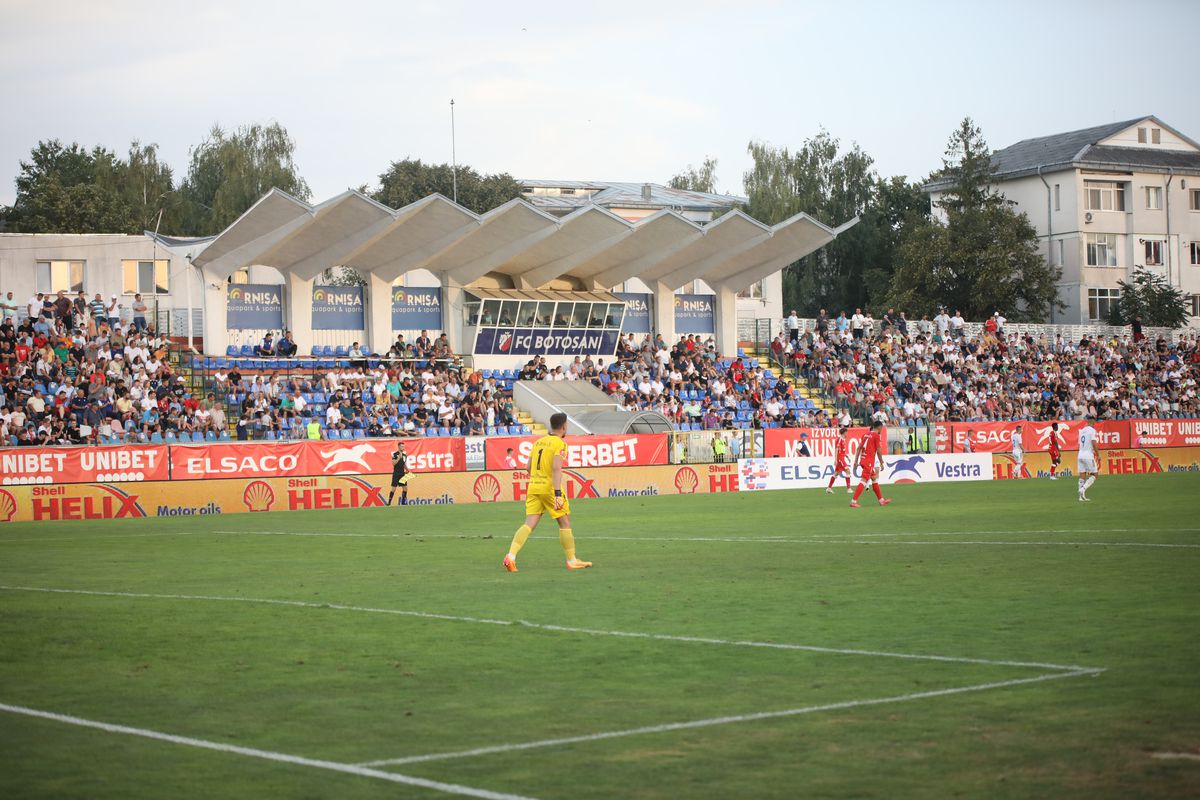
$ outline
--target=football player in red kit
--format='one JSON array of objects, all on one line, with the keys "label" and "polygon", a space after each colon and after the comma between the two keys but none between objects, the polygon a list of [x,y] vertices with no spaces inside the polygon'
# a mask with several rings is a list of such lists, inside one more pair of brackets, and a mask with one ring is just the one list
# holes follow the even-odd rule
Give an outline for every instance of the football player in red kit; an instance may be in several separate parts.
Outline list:
[{"label": "football player in red kit", "polygon": [[836,444],[834,473],[831,477],[827,489],[827,493],[832,494],[834,485],[838,478],[844,476],[846,484],[847,495],[852,493],[851,484],[852,473],[849,467],[849,428],[843,425],[839,430],[839,437]]},{"label": "football player in red kit", "polygon": [[884,425],[876,420],[871,423],[870,432],[864,437],[859,454],[859,466],[861,471],[860,482],[850,503],[851,507],[856,508],[860,506],[858,500],[869,481],[880,505],[888,505],[892,500],[883,497],[880,489],[876,467],[877,461],[879,470],[884,469],[885,433]]},{"label": "football player in red kit", "polygon": [[1059,424],[1056,422],[1051,424],[1051,432],[1048,444],[1048,450],[1051,462],[1050,469],[1050,480],[1057,480],[1057,468],[1061,462],[1061,451],[1059,441]]}]

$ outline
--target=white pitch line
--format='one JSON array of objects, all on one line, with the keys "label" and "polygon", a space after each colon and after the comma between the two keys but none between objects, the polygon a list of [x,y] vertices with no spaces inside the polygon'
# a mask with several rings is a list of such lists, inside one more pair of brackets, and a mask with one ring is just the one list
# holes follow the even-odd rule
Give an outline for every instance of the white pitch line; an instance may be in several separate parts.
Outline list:
[{"label": "white pitch line", "polygon": [[653,734],[753,721],[789,717],[821,712],[919,700],[1015,686],[1065,678],[1100,674],[1104,670],[1094,669],[1080,669],[1025,678],[878,698],[846,701],[777,711],[762,712],[656,725],[568,737],[484,747],[467,750],[402,757],[365,762],[359,765],[366,767],[396,766],[407,764],[477,756],[539,748],[543,748],[647,734]]},{"label": "white pitch line", "polygon": [[1190,753],[1162,752],[1151,753],[1151,758],[1167,760],[1181,760],[1200,761],[1200,754]]},{"label": "white pitch line", "polygon": [[166,733],[152,730],[91,720],[69,715],[14,705],[0,703],[0,711],[114,733],[134,736],[181,745],[300,766],[320,769],[414,786],[456,795],[495,800],[533,800],[524,796],[498,792],[456,784],[440,782],[403,774],[373,769],[366,766],[306,758],[299,756]]},{"label": "white pitch line", "polygon": [[1200,544],[1149,543],[1145,542],[1096,542],[1062,541],[953,541],[942,540],[934,541],[900,540],[879,541],[871,540],[856,540],[852,542],[845,542],[841,540],[808,540],[815,543],[842,544],[847,543],[881,545],[930,545],[943,546],[966,545],[1027,546],[1067,546],[1171,548],[1200,549]]},{"label": "white pitch line", "polygon": [[594,629],[545,624],[520,620],[503,620],[395,609],[387,609],[305,601],[224,596],[161,594],[0,585],[0,590],[126,598],[247,603],[395,615],[440,620],[504,626],[517,626],[554,632],[584,635],[642,639],[733,647],[746,647],[831,654],[1025,668],[1047,669],[1065,672],[1085,672],[1101,670],[1095,667],[1050,663],[894,652],[746,640],[736,640],[652,633]]}]

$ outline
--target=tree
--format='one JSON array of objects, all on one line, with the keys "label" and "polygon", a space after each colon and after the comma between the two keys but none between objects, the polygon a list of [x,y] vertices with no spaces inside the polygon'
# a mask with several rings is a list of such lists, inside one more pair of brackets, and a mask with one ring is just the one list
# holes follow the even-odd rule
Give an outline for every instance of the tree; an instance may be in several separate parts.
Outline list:
[{"label": "tree", "polygon": [[192,150],[188,173],[180,188],[184,213],[183,229],[190,235],[213,235],[227,227],[271,189],[275,188],[306,201],[310,194],[308,185],[299,174],[294,160],[295,142],[280,124],[272,123],[268,125],[253,124],[228,132],[217,126],[213,127],[206,138]]},{"label": "tree", "polygon": [[1164,276],[1139,268],[1135,270],[1132,281],[1117,281],[1121,291],[1120,300],[1110,306],[1110,324],[1121,326],[1131,324],[1138,317],[1144,326],[1178,328],[1187,325],[1190,308],[1182,291],[1168,282]]},{"label": "tree", "polygon": [[136,232],[135,214],[128,201],[117,189],[122,179],[122,164],[111,151],[98,147],[88,151],[77,143],[64,145],[58,140],[40,141],[33,149],[29,161],[21,161],[16,183],[16,196],[13,206],[5,212],[5,228],[34,233]]},{"label": "tree", "polygon": [[451,164],[426,164],[418,159],[405,159],[391,164],[387,171],[379,176],[380,187],[371,194],[374,200],[394,208],[400,208],[435,193],[439,193],[448,198],[454,197],[455,178],[457,181],[457,203],[476,213],[482,214],[522,195],[522,188],[519,182],[507,173],[484,175],[467,166],[457,166],[457,177]]},{"label": "tree", "polygon": [[1051,308],[1065,308],[1056,295],[1061,269],[1049,265],[1039,252],[1037,233],[1025,214],[1014,211],[1014,204],[992,188],[994,172],[985,139],[970,118],[965,118],[949,140],[942,170],[936,175],[949,183],[937,205],[945,215],[944,223],[935,219],[906,226],[899,245],[897,265],[888,294],[888,303],[916,315],[933,315],[940,304],[961,311],[967,319],[982,319],[999,309],[1013,321],[1042,321]]},{"label": "tree", "polygon": [[[761,142],[751,142],[748,149],[755,165],[744,176],[749,215],[767,224],[775,224],[803,212],[832,227],[867,213],[879,201],[879,179],[873,169],[873,160],[856,145],[842,154],[839,141],[823,130],[793,153],[786,148],[774,148]],[[784,308],[795,308],[805,315],[815,315],[820,308],[837,309],[865,305],[871,298],[871,289],[865,276],[870,265],[889,274],[891,257],[882,227],[888,224],[888,213],[879,213],[866,225],[861,222],[825,247],[784,268]]]},{"label": "tree", "polygon": [[715,172],[717,165],[717,160],[706,156],[700,168],[695,168],[691,164],[682,172],[672,177],[668,183],[671,188],[708,193],[716,193],[716,185]]}]

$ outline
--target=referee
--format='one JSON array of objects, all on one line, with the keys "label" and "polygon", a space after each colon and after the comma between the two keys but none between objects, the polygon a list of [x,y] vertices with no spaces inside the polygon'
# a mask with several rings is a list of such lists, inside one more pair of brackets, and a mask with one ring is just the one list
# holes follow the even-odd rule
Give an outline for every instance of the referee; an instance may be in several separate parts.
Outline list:
[{"label": "referee", "polygon": [[408,459],[403,441],[398,441],[396,450],[391,456],[393,467],[390,492],[388,498],[387,505],[390,506],[395,495],[397,487],[401,487],[401,505],[407,505],[408,485],[412,474],[408,467]]}]

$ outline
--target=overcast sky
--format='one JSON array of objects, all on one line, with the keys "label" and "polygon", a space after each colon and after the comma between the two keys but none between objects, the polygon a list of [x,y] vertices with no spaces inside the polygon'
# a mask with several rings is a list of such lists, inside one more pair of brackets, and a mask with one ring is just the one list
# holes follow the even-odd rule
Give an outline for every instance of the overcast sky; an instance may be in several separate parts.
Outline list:
[{"label": "overcast sky", "polygon": [[1193,138],[1200,138],[1200,108],[1194,34],[1200,26],[1200,4],[1193,0],[1125,2],[769,2],[760,0],[605,2],[342,0],[317,2],[73,0],[34,3],[0,0],[0,94],[5,112],[0,126],[0,203],[12,203],[18,163],[39,140],[56,138],[126,151],[131,138],[156,143],[181,180],[190,150],[214,122],[227,127],[276,120],[286,127],[297,142],[297,162],[317,201],[364,182],[373,185],[391,161],[411,156],[436,163],[451,160],[449,99],[455,99],[458,161],[486,172],[507,171],[518,177],[665,182],[686,165],[717,157],[719,189],[740,194],[750,139],[795,147],[824,127],[845,144],[856,142],[875,159],[880,174],[921,177],[939,165],[948,135],[965,114],[975,118],[993,149],[1023,139],[1152,113]]}]

